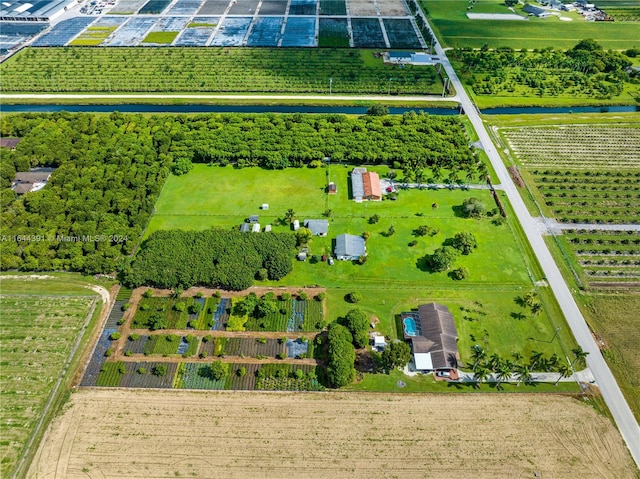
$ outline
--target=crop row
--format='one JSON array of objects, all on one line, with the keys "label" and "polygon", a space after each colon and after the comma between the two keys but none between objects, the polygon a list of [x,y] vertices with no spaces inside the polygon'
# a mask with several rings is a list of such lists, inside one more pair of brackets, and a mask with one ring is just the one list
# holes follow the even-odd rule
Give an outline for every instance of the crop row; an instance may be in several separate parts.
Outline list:
[{"label": "crop row", "polygon": [[631,256],[640,255],[640,249],[619,249],[613,250],[609,248],[605,248],[603,249],[576,249],[576,254],[581,255],[585,255],[592,256],[596,255],[601,256]]},{"label": "crop row", "polygon": [[635,233],[637,237],[631,238],[603,238],[581,237],[576,237],[566,238],[573,244],[586,244],[609,245],[640,245],[640,235],[636,232],[630,232]]},{"label": "crop row", "polygon": [[577,176],[596,177],[615,177],[619,178],[640,177],[640,171],[610,171],[608,170],[602,171],[558,170],[541,170],[535,169],[530,172],[536,176],[568,176],[573,178]]},{"label": "crop row", "polygon": [[308,49],[302,51],[286,49],[244,48],[231,49],[217,48],[196,49],[190,48],[115,48],[102,49],[77,47],[25,49],[0,65],[2,91],[261,91],[326,92],[331,77],[333,92],[381,92],[389,89],[389,78],[393,76],[393,88],[403,93],[426,93],[434,90],[437,79],[434,68],[408,66],[402,69],[382,63],[380,59],[367,58],[372,52],[356,50]]},{"label": "crop row", "polygon": [[640,266],[640,259],[627,259],[623,260],[615,259],[581,259],[579,263],[583,266],[613,266],[634,268]]}]

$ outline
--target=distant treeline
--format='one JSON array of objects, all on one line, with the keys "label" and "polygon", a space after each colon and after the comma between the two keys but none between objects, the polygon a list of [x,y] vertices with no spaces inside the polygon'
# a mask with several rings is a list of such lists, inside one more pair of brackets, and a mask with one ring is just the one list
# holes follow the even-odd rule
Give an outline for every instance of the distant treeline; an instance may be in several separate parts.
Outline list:
[{"label": "distant treeline", "polygon": [[[485,166],[477,160],[458,118],[409,113],[401,116],[381,116],[241,114],[151,115],[113,113],[109,115],[61,112],[50,114],[26,114],[4,115],[0,118],[0,135],[23,138],[14,151],[1,148],[0,178],[1,236],[0,264],[2,269],[79,271],[92,274],[114,272],[123,266],[122,257],[131,253],[147,223],[164,182],[172,170],[181,174],[192,161],[242,166],[255,165],[267,168],[318,166],[324,158],[355,164],[390,164],[396,168],[416,171],[431,167],[468,172],[481,171]],[[57,166],[46,188],[19,197],[9,188],[16,172],[37,166]]]}]

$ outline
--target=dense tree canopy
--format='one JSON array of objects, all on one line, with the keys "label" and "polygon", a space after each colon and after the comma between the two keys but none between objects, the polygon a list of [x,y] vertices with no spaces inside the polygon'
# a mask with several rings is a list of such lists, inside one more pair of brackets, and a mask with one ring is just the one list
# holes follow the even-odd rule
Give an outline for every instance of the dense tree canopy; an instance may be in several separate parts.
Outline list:
[{"label": "dense tree canopy", "polygon": [[352,382],[355,377],[355,370],[354,366],[355,360],[355,350],[352,341],[352,336],[347,328],[337,323],[332,323],[329,328],[328,333],[328,348],[327,377],[330,386],[336,388],[344,386]]},{"label": "dense tree canopy", "polygon": [[350,310],[345,317],[345,325],[349,330],[353,337],[353,343],[356,348],[362,348],[367,345],[369,338],[368,332],[370,323],[367,314],[363,311],[359,309]]},{"label": "dense tree canopy", "polygon": [[[196,232],[177,230],[155,232],[143,244],[133,261],[124,267],[121,276],[123,284],[133,287],[148,285],[163,288],[186,288],[196,285],[215,287],[231,290],[242,290],[250,287],[256,274],[262,267],[266,268],[270,279],[279,280],[292,269],[293,249],[295,245],[295,238],[292,234],[268,233],[256,235],[217,229]],[[251,312],[257,306],[257,302],[251,305]]]},{"label": "dense tree canopy", "polygon": [[[357,164],[398,164],[401,169],[408,163],[413,170],[430,167],[473,172],[482,166],[476,158],[458,118],[414,114],[380,116],[241,114],[152,115],[113,113],[109,115],[76,114],[62,112],[50,114],[28,114],[4,115],[0,120],[0,135],[23,138],[14,151],[1,149],[0,178],[0,200],[2,208],[0,234],[9,240],[3,242],[0,260],[2,269],[45,270],[68,270],[96,273],[114,272],[122,263],[122,257],[131,253],[138,242],[169,172],[185,174],[193,162],[234,163],[238,166],[256,165],[273,169],[322,162],[326,156],[335,161]],[[18,197],[9,187],[16,172],[38,166],[57,167],[46,188]],[[282,251],[263,264],[271,276],[282,276],[288,272]],[[239,267],[224,274],[248,277],[248,268]],[[221,275],[226,265],[217,265]],[[185,282],[175,279],[177,285]]]}]

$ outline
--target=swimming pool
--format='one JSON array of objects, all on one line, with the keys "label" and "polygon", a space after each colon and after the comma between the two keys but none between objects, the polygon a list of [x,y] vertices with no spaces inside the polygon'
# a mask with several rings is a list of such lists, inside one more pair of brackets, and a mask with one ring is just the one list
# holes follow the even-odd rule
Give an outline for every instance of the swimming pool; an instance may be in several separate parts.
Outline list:
[{"label": "swimming pool", "polygon": [[408,317],[403,319],[404,330],[406,335],[409,336],[418,336],[418,328],[415,319]]}]

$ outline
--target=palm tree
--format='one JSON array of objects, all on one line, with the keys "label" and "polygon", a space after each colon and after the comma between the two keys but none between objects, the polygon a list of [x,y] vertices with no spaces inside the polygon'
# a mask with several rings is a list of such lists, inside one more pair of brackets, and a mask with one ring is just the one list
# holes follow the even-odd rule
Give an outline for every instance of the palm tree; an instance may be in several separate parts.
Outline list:
[{"label": "palm tree", "polygon": [[519,362],[523,359],[523,355],[519,352],[514,352],[513,351],[512,356],[514,360],[514,367],[519,365]]},{"label": "palm tree", "polygon": [[582,350],[581,346],[579,346],[571,350],[575,354],[575,358],[571,364],[572,369],[578,361],[585,360],[589,353]]},{"label": "palm tree", "polygon": [[573,374],[573,370],[571,366],[570,365],[563,362],[559,365],[558,370],[559,376],[554,385],[557,386],[561,379],[564,378],[569,377]]},{"label": "palm tree", "polygon": [[486,358],[486,354],[485,350],[479,345],[477,344],[472,347],[472,357],[474,360],[474,364],[472,369],[474,372],[480,361]]},{"label": "palm tree", "polygon": [[530,359],[530,364],[529,369],[534,370],[536,366],[539,362],[543,355],[543,353],[535,351],[532,351],[532,353]]},{"label": "palm tree", "polygon": [[490,356],[490,357],[488,361],[488,365],[491,369],[494,372],[498,370],[503,363],[504,362],[500,356],[496,353],[495,353]]},{"label": "palm tree", "polygon": [[294,210],[290,208],[287,211],[285,214],[285,219],[290,225],[295,220],[296,216],[296,214]]},{"label": "palm tree", "polygon": [[425,175],[424,170],[420,167],[416,167],[414,171],[414,177],[419,189],[423,188],[422,187],[422,184],[425,180]]},{"label": "palm tree", "polygon": [[521,366],[516,366],[516,373],[518,377],[517,387],[518,386],[519,386],[521,382],[525,381],[525,384],[531,382],[532,377],[530,369],[527,365],[519,365]]},{"label": "palm tree", "polygon": [[475,387],[479,387],[479,384],[486,380],[492,372],[486,367],[482,365],[474,369],[474,373]]},{"label": "palm tree", "polygon": [[539,315],[542,310],[542,306],[541,303],[537,302],[531,306],[531,313],[535,316]]},{"label": "palm tree", "polygon": [[497,385],[496,384],[497,389],[501,389],[500,383],[510,378],[512,374],[512,366],[506,361],[499,365],[499,367],[496,371],[496,376],[498,380]]},{"label": "palm tree", "polygon": [[558,356],[554,353],[550,356],[550,357],[548,361],[549,368],[552,370],[558,368],[559,364],[560,364]]}]

